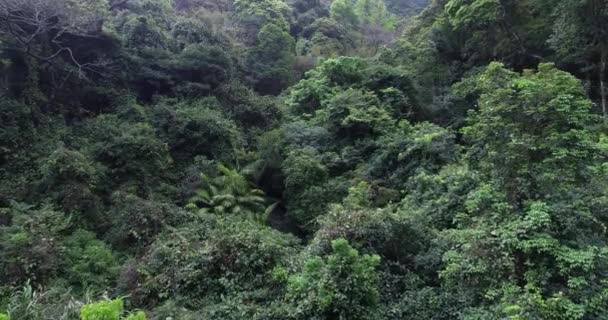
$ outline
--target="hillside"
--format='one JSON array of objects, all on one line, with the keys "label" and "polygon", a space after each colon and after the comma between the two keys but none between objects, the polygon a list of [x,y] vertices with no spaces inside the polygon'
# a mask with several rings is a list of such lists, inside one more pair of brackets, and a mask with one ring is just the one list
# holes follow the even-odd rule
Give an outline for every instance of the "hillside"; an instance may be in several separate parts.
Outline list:
[{"label": "hillside", "polygon": [[499,319],[608,320],[608,70],[608,2],[601,0],[0,0],[0,320],[241,320],[490,320]]}]

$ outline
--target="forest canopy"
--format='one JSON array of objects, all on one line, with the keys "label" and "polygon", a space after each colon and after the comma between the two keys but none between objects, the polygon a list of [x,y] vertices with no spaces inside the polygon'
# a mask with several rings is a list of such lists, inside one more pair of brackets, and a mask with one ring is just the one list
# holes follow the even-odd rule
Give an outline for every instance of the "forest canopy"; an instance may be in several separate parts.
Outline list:
[{"label": "forest canopy", "polygon": [[241,320],[393,320],[500,320],[504,319],[595,320],[608,318],[608,1],[595,0],[0,0],[0,320]]}]

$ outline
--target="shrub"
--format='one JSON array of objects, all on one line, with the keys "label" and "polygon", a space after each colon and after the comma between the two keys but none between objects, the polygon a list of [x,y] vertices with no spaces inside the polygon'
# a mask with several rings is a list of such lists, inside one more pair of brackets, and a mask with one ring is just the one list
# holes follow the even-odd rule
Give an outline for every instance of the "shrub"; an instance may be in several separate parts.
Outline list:
[{"label": "shrub", "polygon": [[295,304],[297,312],[293,316],[297,319],[317,319],[321,318],[332,319],[370,319],[378,305],[379,297],[377,267],[380,263],[380,257],[376,255],[361,255],[349,245],[345,239],[339,239],[332,242],[333,253],[325,259],[318,256],[308,259],[301,273],[289,276],[288,280],[288,300]]},{"label": "shrub", "polygon": [[142,278],[141,295],[145,303],[163,301],[170,297],[183,297],[186,301],[186,307],[200,307],[202,296],[208,302],[233,294],[246,295],[257,291],[255,299],[271,299],[274,294],[270,292],[273,288],[270,273],[278,263],[288,260],[295,255],[298,241],[293,237],[282,233],[240,216],[232,215],[222,216],[206,214],[201,214],[186,225],[179,227],[160,237],[152,244],[139,269]]},{"label": "shrub", "polygon": [[81,308],[80,316],[80,320],[146,320],[146,316],[144,312],[140,311],[129,314],[125,317],[121,317],[124,310],[124,305],[122,299],[114,299],[116,300],[103,301],[86,305]]},{"label": "shrub", "polygon": [[80,285],[83,288],[90,286],[96,289],[104,289],[111,285],[117,275],[118,267],[117,261],[109,247],[103,242],[97,239],[93,233],[83,230],[78,230],[64,241],[65,251],[65,275],[72,283]]},{"label": "shrub", "polygon": [[81,320],[119,320],[121,314],[123,310],[123,302],[119,299],[108,301],[103,301],[86,305],[82,307],[80,315]]}]

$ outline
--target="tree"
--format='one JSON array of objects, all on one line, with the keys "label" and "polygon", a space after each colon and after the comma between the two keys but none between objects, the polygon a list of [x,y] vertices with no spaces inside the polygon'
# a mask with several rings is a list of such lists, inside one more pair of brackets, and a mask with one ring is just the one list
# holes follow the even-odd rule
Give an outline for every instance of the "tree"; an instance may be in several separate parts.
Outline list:
[{"label": "tree", "polygon": [[59,146],[48,158],[42,165],[40,169],[42,177],[39,183],[40,190],[43,194],[48,196],[66,212],[75,213],[82,215],[79,219],[95,223],[93,219],[97,210],[98,200],[95,194],[96,188],[102,177],[103,169],[96,163],[80,152],[69,150],[63,146]]},{"label": "tree", "polygon": [[102,32],[104,17],[109,8],[107,1],[77,0],[64,1],[42,0],[3,0],[0,4],[0,35],[6,37],[11,48],[19,50],[24,54],[37,60],[42,63],[51,63],[58,58],[63,58],[77,67],[79,76],[84,76],[84,71],[94,71],[106,63],[102,60],[94,61],[81,61],[74,49],[73,38],[95,37]]},{"label": "tree", "polygon": [[349,245],[345,238],[332,241],[332,254],[325,259],[321,257],[312,257],[307,260],[301,273],[288,276],[288,290],[287,297],[290,302],[296,305],[297,312],[292,316],[296,319],[351,319],[355,320],[372,319],[379,300],[378,279],[376,268],[380,263],[380,257],[376,255],[361,255]]},{"label": "tree", "polygon": [[292,70],[295,60],[295,41],[288,31],[280,26],[273,23],[271,23],[264,26],[259,32],[256,46],[249,59],[249,68],[253,74],[255,81],[255,87],[257,91],[263,94],[278,94],[290,84],[294,77]]},{"label": "tree", "polygon": [[[332,58],[338,56],[346,54],[348,48],[352,47],[352,44],[348,38],[348,30],[346,26],[331,18],[324,17],[315,20],[315,21],[307,26],[302,32],[301,36],[306,38],[309,41],[303,42],[310,46],[310,48],[306,47],[302,52],[298,52],[298,54],[308,53],[316,56]],[[300,43],[302,43],[303,39],[299,39]]]},{"label": "tree", "polygon": [[448,36],[457,42],[459,52],[466,61],[473,65],[482,65],[498,59],[513,67],[522,68],[535,66],[540,60],[542,55],[547,49],[547,39],[551,31],[548,27],[550,20],[543,23],[534,23],[550,18],[549,11],[553,8],[554,2],[539,0],[514,1],[508,0],[450,0],[445,4],[444,11],[448,26]]},{"label": "tree", "polygon": [[0,208],[0,220],[11,222],[0,224],[0,269],[4,270],[0,275],[0,283],[19,286],[29,280],[34,284],[44,284],[53,277],[57,277],[59,269],[61,245],[61,236],[69,227],[70,221],[64,213],[55,211],[48,207],[36,209],[29,205],[14,203],[8,208]]},{"label": "tree", "polygon": [[595,0],[576,1],[564,0],[555,8],[558,18],[555,23],[554,32],[550,39],[550,43],[557,53],[559,58],[565,63],[574,63],[582,66],[582,70],[595,70],[598,82],[601,110],[605,118],[608,116],[608,90],[606,86],[606,76],[608,60],[608,2]]},{"label": "tree", "polygon": [[88,137],[94,159],[109,168],[108,176],[115,185],[121,185],[132,190],[139,195],[149,194],[153,188],[157,187],[160,180],[159,173],[168,169],[173,160],[170,155],[167,144],[158,138],[151,124],[144,122],[129,123],[120,121],[115,115],[100,116],[81,127],[82,134]]},{"label": "tree", "polygon": [[234,161],[236,157],[235,153],[242,145],[242,137],[235,123],[227,118],[223,113],[218,110],[219,106],[215,99],[201,99],[190,101],[179,102],[173,99],[165,99],[158,102],[153,108],[153,122],[160,138],[166,142],[173,158],[179,161],[189,161],[198,156],[203,156],[228,163]]},{"label": "tree", "polygon": [[63,243],[64,248],[63,265],[62,269],[65,277],[73,284],[77,286],[82,290],[87,289],[91,289],[102,290],[112,285],[118,273],[118,264],[110,248],[103,242],[96,239],[95,235],[90,232],[83,230],[77,230],[69,237]]},{"label": "tree", "polygon": [[463,130],[472,145],[469,152],[470,162],[485,172],[507,189],[507,193],[511,204],[517,206],[527,201],[540,199],[556,191],[559,185],[576,183],[581,176],[588,173],[584,163],[593,163],[595,157],[600,156],[594,150],[594,134],[588,129],[594,125],[594,116],[590,113],[591,103],[587,98],[580,82],[568,73],[557,70],[552,64],[540,64],[538,72],[525,71],[521,76],[504,68],[499,63],[492,63],[479,78],[478,88],[482,93],[479,101],[480,111],[472,114],[469,119],[470,125]]},{"label": "tree", "polygon": [[300,150],[294,150],[289,153],[283,164],[283,169],[285,176],[285,191],[288,213],[300,226],[309,228],[314,226],[316,218],[324,213],[329,202],[328,200],[332,198],[332,192],[327,189],[328,169],[318,160],[318,153],[312,148],[303,148]]},{"label": "tree", "polygon": [[404,16],[406,17],[413,16],[419,13],[429,6],[431,1],[427,0],[387,0],[386,3],[387,6],[390,11],[400,16]]},{"label": "tree", "polygon": [[444,166],[455,161],[458,157],[458,148],[455,142],[455,136],[453,132],[429,123],[421,123],[412,125],[406,121],[401,121],[397,129],[380,138],[382,147],[373,155],[368,168],[370,175],[382,180],[388,186],[400,190],[409,183],[408,178],[423,172],[436,172]]},{"label": "tree", "polygon": [[[596,311],[582,307],[592,301],[601,301],[607,286],[605,282],[593,284],[608,267],[605,236],[606,222],[602,217],[604,211],[594,204],[605,198],[606,190],[598,190],[594,176],[600,174],[599,180],[607,179],[601,166],[607,155],[600,146],[598,134],[590,129],[599,121],[591,112],[591,103],[587,98],[579,80],[549,64],[541,64],[536,72],[527,70],[521,75],[505,69],[501,64],[492,63],[478,79],[479,99],[479,111],[472,113],[463,132],[470,145],[467,157],[469,167],[478,171],[483,180],[466,198],[463,212],[455,218],[462,228],[445,231],[443,237],[450,248],[444,255],[445,268],[440,275],[448,286],[456,286],[475,301],[486,301],[498,306],[498,314],[503,303],[514,305],[516,314],[551,319],[561,319],[558,314],[566,311],[570,319],[592,318]],[[553,301],[557,303],[547,305],[545,301]]]},{"label": "tree", "polygon": [[[140,303],[157,305],[161,302],[178,297],[185,297],[181,302],[186,307],[197,311],[195,318],[199,317],[201,312],[206,313],[204,319],[239,319],[243,313],[237,313],[232,317],[221,317],[225,312],[230,313],[232,306],[229,299],[248,309],[260,310],[260,306],[266,302],[276,300],[280,292],[276,282],[272,278],[272,271],[278,265],[296,255],[301,248],[299,239],[253,221],[244,216],[204,214],[191,217],[181,225],[157,238],[138,265],[137,271],[139,275],[136,286],[131,294],[139,298]],[[215,304],[216,308],[211,308],[210,303]],[[179,316],[178,312],[169,316]],[[204,301],[201,297],[209,299]]]},{"label": "tree", "polygon": [[359,18],[360,23],[365,26],[379,26],[389,30],[393,28],[394,21],[390,15],[387,11],[386,6],[384,0],[358,0],[355,4],[355,12]]},{"label": "tree", "polygon": [[355,10],[356,6],[356,0],[337,0],[332,2],[330,11],[331,17],[335,20],[339,22],[345,23],[351,26],[355,27],[359,25],[359,16]]},{"label": "tree", "polygon": [[318,123],[334,134],[336,139],[355,140],[366,137],[374,137],[386,132],[393,125],[389,114],[376,95],[371,92],[353,89],[348,89],[344,91],[336,93],[333,97],[325,101],[323,109],[317,112],[313,121]]},{"label": "tree", "polygon": [[382,45],[389,43],[393,36],[392,32],[396,23],[396,18],[389,13],[383,0],[335,0],[331,6],[331,17],[338,22],[349,26],[359,33],[350,32],[350,37],[352,42],[356,39],[361,39],[360,48],[357,48],[359,53],[364,54],[367,47],[374,50],[369,54],[374,55],[378,52],[378,48]]},{"label": "tree", "polygon": [[289,30],[291,13],[290,7],[282,0],[235,0],[234,2],[235,10],[241,20],[245,25],[245,31],[247,35],[254,35],[262,30],[260,29],[269,24],[273,24],[284,30]]}]

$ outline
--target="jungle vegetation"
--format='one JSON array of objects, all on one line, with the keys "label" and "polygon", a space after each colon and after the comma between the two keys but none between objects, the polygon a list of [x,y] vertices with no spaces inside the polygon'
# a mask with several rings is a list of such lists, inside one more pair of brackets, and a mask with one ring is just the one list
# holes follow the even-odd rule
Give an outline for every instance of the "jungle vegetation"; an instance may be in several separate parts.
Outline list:
[{"label": "jungle vegetation", "polygon": [[0,0],[0,319],[5,320],[232,320],[378,320],[401,319],[424,320],[608,320],[608,1],[593,0]]}]

